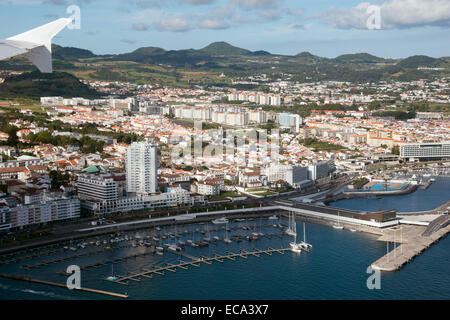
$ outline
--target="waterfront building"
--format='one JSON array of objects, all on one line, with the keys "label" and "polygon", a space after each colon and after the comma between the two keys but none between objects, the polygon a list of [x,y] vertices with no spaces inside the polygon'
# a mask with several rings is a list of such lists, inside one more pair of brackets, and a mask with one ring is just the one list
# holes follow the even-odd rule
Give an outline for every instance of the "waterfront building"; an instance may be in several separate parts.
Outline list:
[{"label": "waterfront building", "polygon": [[80,217],[80,201],[75,197],[67,196],[63,194],[53,193],[45,196],[42,201],[30,204],[20,204],[14,207],[10,207],[2,205],[0,209],[0,230],[4,230],[12,228],[22,227],[37,224],[60,220],[75,219]]},{"label": "waterfront building", "polygon": [[284,165],[273,165],[266,168],[265,173],[269,182],[275,182],[281,180],[287,182],[291,186],[296,187],[308,182],[309,182],[308,177],[308,171],[307,167],[300,166]]},{"label": "waterfront building", "polygon": [[156,193],[158,190],[157,165],[157,146],[147,142],[134,142],[127,148],[126,155],[126,169],[127,191],[128,193],[147,194]]},{"label": "waterfront building", "polygon": [[333,161],[322,161],[308,165],[308,179],[314,181],[327,177],[334,171],[335,171],[335,165]]},{"label": "waterfront building", "polygon": [[411,144],[404,144],[400,146],[400,158],[409,161],[420,161],[435,160],[450,159],[450,143],[413,143]]},{"label": "waterfront building", "polygon": [[118,184],[110,174],[102,174],[98,175],[92,174],[87,174],[83,175],[79,175],[77,183],[78,196],[81,201],[82,208],[90,212],[100,214],[115,212],[117,208],[118,192]]}]

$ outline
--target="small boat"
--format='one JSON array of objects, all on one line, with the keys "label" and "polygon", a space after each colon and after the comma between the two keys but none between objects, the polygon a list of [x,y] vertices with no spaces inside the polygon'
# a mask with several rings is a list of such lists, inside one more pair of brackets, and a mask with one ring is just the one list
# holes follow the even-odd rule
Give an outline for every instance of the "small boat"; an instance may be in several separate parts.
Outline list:
[{"label": "small boat", "polygon": [[245,238],[246,240],[251,241],[251,237],[247,235]]},{"label": "small boat", "polygon": [[217,241],[221,239],[217,236],[213,236],[213,238],[216,242]]},{"label": "small boat", "polygon": [[107,250],[111,250],[111,247],[108,246],[103,249]]},{"label": "small boat", "polygon": [[356,232],[357,230],[352,228],[348,230],[352,231],[350,232]]},{"label": "small boat", "polygon": [[213,224],[225,224],[229,222],[227,218],[223,217],[224,218],[219,218],[212,221]]},{"label": "small boat", "polygon": [[272,220],[278,220],[278,216],[274,215],[272,216],[271,216],[267,219]]},{"label": "small boat", "polygon": [[118,277],[114,275],[113,268],[113,263],[111,266],[111,275],[105,278],[105,280],[110,281],[117,281],[118,279]]},{"label": "small boat", "polygon": [[230,244],[228,243],[232,243],[232,240],[228,238],[224,238],[223,240],[224,242]]},{"label": "small boat", "polygon": [[233,221],[238,222],[242,222],[246,220],[247,219],[240,218],[238,218]]},{"label": "small boat", "polygon": [[257,236],[253,236],[252,239],[253,240],[255,241],[259,239]]},{"label": "small boat", "polygon": [[155,241],[159,241],[160,239],[158,237],[154,236],[152,239]]},{"label": "small boat", "polygon": [[185,244],[186,243],[181,240],[179,240],[178,243],[179,246],[184,246]]},{"label": "small boat", "polygon": [[170,251],[176,252],[181,251],[181,248],[175,245],[170,245],[168,248],[169,252]]},{"label": "small boat", "polygon": [[291,242],[290,245],[290,251],[294,252],[295,253],[299,253],[297,254],[301,253],[301,248],[300,244],[294,243],[296,242]]},{"label": "small boat", "polygon": [[75,251],[78,249],[75,247],[70,247],[70,250]]},{"label": "small boat", "polygon": [[211,238],[207,237],[206,237],[202,239],[204,240],[202,241],[207,242],[211,242]]},{"label": "small boat", "polygon": [[163,254],[163,252],[161,251],[156,251],[156,254],[162,256]]},{"label": "small boat", "polygon": [[162,229],[159,227],[154,228],[158,231],[160,231]]},{"label": "small boat", "polygon": [[163,247],[158,246],[154,248],[158,251],[163,251],[164,250]]}]

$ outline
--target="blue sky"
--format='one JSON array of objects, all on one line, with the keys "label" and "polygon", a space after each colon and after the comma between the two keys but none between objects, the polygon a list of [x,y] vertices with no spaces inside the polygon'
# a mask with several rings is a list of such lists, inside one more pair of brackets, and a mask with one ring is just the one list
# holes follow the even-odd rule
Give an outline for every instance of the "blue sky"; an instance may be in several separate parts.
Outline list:
[{"label": "blue sky", "polygon": [[[373,0],[369,2],[352,0],[154,0],[0,0],[0,38],[5,38],[59,18],[71,16],[65,11],[69,5],[78,5],[81,10],[81,30],[64,29],[53,41],[58,44],[88,49],[97,54],[129,52],[144,46],[153,46],[171,49],[201,48],[215,41],[226,41],[233,45],[252,50],[263,50],[280,54],[296,54],[303,51],[326,57],[333,57],[347,53],[365,52],[384,57],[404,57],[421,54],[437,57],[450,56],[450,0]],[[376,5],[380,13],[380,29],[369,30],[365,24],[371,14],[366,11],[369,5]]]}]

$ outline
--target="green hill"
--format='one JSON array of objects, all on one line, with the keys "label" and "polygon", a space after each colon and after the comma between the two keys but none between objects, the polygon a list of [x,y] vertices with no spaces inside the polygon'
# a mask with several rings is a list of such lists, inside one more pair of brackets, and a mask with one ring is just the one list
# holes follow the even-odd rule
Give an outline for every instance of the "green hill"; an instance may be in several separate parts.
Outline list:
[{"label": "green hill", "polygon": [[62,47],[58,45],[52,45],[52,55],[53,59],[66,60],[72,60],[90,58],[97,56],[95,54],[88,50],[78,48],[70,47]]},{"label": "green hill", "polygon": [[130,61],[146,63],[150,63],[153,61],[152,57],[157,56],[164,55],[167,51],[161,48],[157,47],[142,47],[130,53],[122,54],[117,55],[113,57],[113,60],[126,61]]},{"label": "green hill", "polygon": [[417,55],[406,58],[400,61],[397,65],[404,68],[416,68],[421,66],[422,67],[433,67],[437,61],[438,59],[433,58],[423,55]]},{"label": "green hill", "polygon": [[234,56],[251,55],[252,53],[251,51],[237,47],[231,45],[225,42],[215,42],[199,50],[196,50],[200,53],[210,55],[215,55]]},{"label": "green hill", "polygon": [[34,71],[32,72],[26,72],[17,76],[10,76],[5,79],[5,82],[0,85],[0,98],[6,99],[4,98],[24,97],[35,98],[45,96],[80,97],[93,98],[100,98],[100,94],[96,91],[90,88],[73,75],[64,72],[42,73],[38,71]]},{"label": "green hill", "polygon": [[334,61],[342,63],[348,63],[363,64],[370,63],[368,64],[383,62],[385,59],[366,53],[357,53],[355,54],[347,54],[341,55],[335,58]]}]

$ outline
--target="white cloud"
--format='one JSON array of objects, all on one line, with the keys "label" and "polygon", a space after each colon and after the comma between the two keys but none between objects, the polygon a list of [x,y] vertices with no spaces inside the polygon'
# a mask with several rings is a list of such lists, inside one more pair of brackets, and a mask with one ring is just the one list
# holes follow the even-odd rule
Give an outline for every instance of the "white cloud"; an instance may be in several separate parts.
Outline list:
[{"label": "white cloud", "polygon": [[168,18],[162,19],[153,23],[153,26],[156,30],[161,31],[166,31],[183,32],[188,31],[194,28],[194,25],[190,22],[188,17],[170,17],[172,18]]},{"label": "white cloud", "polygon": [[231,1],[229,2],[238,7],[246,10],[261,9],[274,8],[278,8],[283,0],[229,0]]},{"label": "white cloud", "polygon": [[[429,25],[450,27],[450,0],[392,0],[379,3],[381,18],[381,29],[395,29],[416,27]],[[319,17],[337,28],[344,29],[367,29],[366,22],[370,15],[367,11],[368,7],[373,4],[367,2],[363,2],[350,9],[330,9]]]}]

